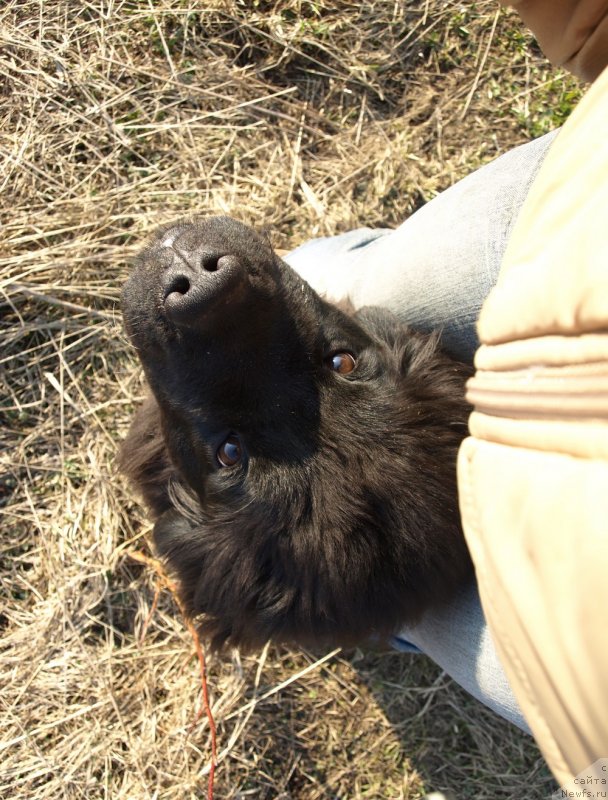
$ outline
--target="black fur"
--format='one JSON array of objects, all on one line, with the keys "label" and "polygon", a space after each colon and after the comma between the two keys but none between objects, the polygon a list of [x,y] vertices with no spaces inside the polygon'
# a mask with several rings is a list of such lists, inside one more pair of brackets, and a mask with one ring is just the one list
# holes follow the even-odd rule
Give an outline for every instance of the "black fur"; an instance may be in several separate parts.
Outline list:
[{"label": "black fur", "polygon": [[[467,408],[462,387],[471,370],[441,354],[437,337],[415,333],[383,309],[367,308],[352,314],[324,301],[273,252],[266,239],[229,217],[185,221],[161,229],[140,256],[122,295],[127,330],[140,356],[152,394],[136,416],[121,452],[120,467],[141,491],[156,520],[154,538],[158,550],[178,578],[183,603],[191,616],[203,615],[201,628],[216,647],[226,643],[248,648],[273,640],[303,643],[350,643],[388,635],[429,607],[445,602],[470,573],[470,562],[459,523],[455,468],[456,450],[466,431]],[[221,468],[215,453],[229,434],[239,434],[245,448],[242,463]],[[333,371],[327,358],[337,351],[354,354],[357,364],[349,375]]]}]

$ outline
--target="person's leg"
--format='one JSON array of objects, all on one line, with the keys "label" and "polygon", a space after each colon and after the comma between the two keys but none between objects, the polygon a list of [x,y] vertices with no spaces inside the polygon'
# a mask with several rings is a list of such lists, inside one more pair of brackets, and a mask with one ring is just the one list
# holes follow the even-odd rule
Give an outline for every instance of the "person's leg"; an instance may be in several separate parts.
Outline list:
[{"label": "person's leg", "polygon": [[529,727],[522,714],[498,658],[481,606],[475,582],[462,590],[447,606],[427,614],[418,625],[405,629],[391,640],[391,644],[398,650],[405,652],[423,652],[446,671],[463,688],[502,717],[529,733]]},{"label": "person's leg", "polygon": [[513,222],[555,134],[551,133],[507,153],[456,184],[425,205],[395,230],[362,228],[339,236],[311,240],[284,257],[317,291],[331,299],[349,297],[355,306],[376,305],[386,307],[415,328],[427,331],[440,328],[445,349],[460,360],[471,361],[478,343],[475,325],[481,305],[495,281]]},{"label": "person's leg", "polygon": [[[397,229],[361,229],[338,236],[310,241],[284,257],[317,291],[331,299],[350,298],[356,308],[368,305],[384,306],[415,328],[426,331],[441,328],[445,350],[464,361],[471,361],[478,343],[475,326],[480,307],[496,280],[504,252],[514,220],[555,134],[551,134],[511,151],[461,181],[424,206]],[[426,614],[419,624],[404,631],[392,641],[396,649],[425,652],[471,694],[524,730],[528,730],[496,655],[482,611],[476,586],[471,584],[444,610]]]}]

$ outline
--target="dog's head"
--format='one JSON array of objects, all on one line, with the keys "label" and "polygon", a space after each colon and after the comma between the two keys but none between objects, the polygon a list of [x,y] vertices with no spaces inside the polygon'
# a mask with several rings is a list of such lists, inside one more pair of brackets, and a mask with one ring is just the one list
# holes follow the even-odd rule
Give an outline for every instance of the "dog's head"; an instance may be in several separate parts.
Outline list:
[{"label": "dog's head", "polygon": [[126,327],[140,357],[153,395],[135,421],[121,452],[122,469],[138,484],[157,518],[154,531],[156,546],[178,577],[182,599],[189,615],[205,614],[203,629],[213,641],[251,647],[270,639],[304,642],[349,642],[387,634],[431,605],[444,601],[471,567],[459,526],[454,459],[467,424],[462,385],[469,370],[440,353],[436,338],[414,333],[384,310],[368,308],[352,314],[324,301],[274,253],[267,239],[228,217],[189,220],[162,228],[140,255],[122,296]]}]

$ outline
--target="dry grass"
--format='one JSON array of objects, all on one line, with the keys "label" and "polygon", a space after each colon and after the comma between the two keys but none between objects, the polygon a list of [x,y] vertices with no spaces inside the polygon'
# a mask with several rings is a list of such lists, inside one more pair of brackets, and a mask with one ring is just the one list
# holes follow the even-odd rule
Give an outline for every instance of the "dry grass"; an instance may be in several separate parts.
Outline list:
[{"label": "dry grass", "polygon": [[[0,9],[1,361],[2,366],[0,507],[3,527],[0,555],[0,797],[15,800],[57,798],[118,799],[203,797],[209,760],[208,727],[195,719],[200,704],[196,657],[170,596],[163,594],[154,612],[155,576],[128,553],[146,549],[149,524],[113,467],[116,446],[142,393],[141,377],[121,328],[117,302],[131,255],[155,224],[188,212],[227,212],[271,231],[276,245],[289,248],[314,235],[335,233],[359,225],[392,225],[480,163],[560,122],[577,96],[574,83],[552,73],[513,17],[489,3],[375,0],[368,2],[195,0],[5,0]],[[456,798],[542,798],[551,793],[549,776],[533,743],[470,699],[425,659],[393,654],[314,654],[271,649],[256,657],[211,662],[210,681],[221,755],[216,798],[420,798],[430,790],[447,790]]]}]

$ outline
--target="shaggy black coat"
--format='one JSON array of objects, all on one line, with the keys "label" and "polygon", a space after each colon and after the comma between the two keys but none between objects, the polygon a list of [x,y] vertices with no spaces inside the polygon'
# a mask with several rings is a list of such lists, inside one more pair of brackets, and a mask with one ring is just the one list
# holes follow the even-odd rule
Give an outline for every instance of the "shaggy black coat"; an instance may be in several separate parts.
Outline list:
[{"label": "shaggy black coat", "polygon": [[415,333],[384,309],[366,308],[352,314],[325,301],[275,254],[266,239],[242,224],[224,216],[180,222],[160,229],[140,255],[122,296],[127,331],[140,356],[152,394],[135,417],[121,451],[120,466],[142,494],[155,519],[155,546],[177,578],[184,606],[191,616],[203,615],[201,629],[216,648],[226,643],[252,649],[269,639],[307,644],[345,643],[386,637],[430,607],[445,602],[470,573],[470,561],[460,526],[457,502],[455,459],[468,414],[462,386],[471,369],[448,358],[438,349],[438,336]]}]

